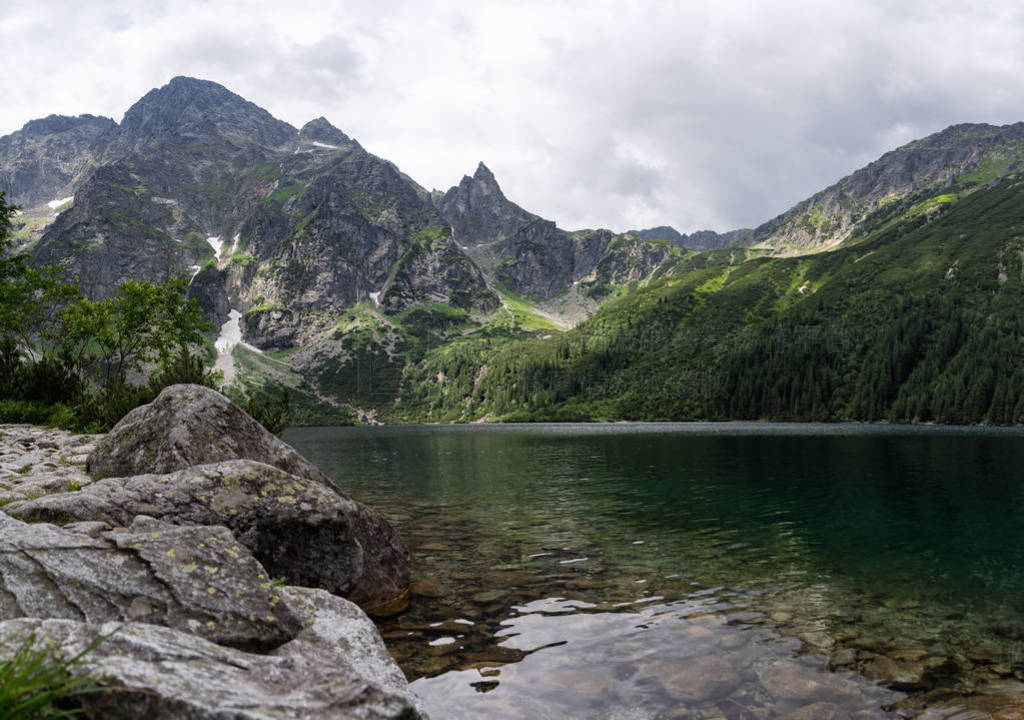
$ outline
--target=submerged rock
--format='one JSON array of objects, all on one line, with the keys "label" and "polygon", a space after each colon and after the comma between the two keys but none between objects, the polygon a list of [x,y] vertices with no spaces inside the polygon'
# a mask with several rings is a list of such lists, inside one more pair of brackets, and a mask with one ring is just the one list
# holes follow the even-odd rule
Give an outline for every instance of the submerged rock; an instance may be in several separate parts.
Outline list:
[{"label": "submerged rock", "polygon": [[964,698],[930,707],[917,716],[917,720],[1024,720],[1024,694],[992,694]]},{"label": "submerged rock", "polygon": [[832,703],[826,702],[819,702],[804,706],[785,715],[781,720],[850,720],[850,714],[840,707]]},{"label": "submerged rock", "polygon": [[649,672],[656,677],[669,695],[675,699],[690,704],[705,702],[726,696],[732,693],[740,683],[740,679],[727,659],[719,655],[704,655],[675,662],[653,661],[649,664]]},{"label": "submerged rock", "polygon": [[0,512],[0,620],[24,617],[61,618],[89,623],[135,620],[171,627],[226,646],[255,650],[272,649],[294,638],[302,626],[297,616],[286,606],[260,566],[224,527],[199,526],[181,527],[137,516],[129,527],[92,537],[46,524],[25,524]]}]

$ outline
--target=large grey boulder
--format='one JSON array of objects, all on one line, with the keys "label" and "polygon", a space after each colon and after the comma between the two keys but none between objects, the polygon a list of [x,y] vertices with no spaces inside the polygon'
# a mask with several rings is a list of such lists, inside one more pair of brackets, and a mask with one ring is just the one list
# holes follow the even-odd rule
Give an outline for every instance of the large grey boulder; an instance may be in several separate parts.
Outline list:
[{"label": "large grey boulder", "polygon": [[417,720],[426,718],[368,617],[353,604],[322,591],[288,588],[283,594],[308,626],[297,638],[265,656],[219,646],[178,630],[142,623],[96,625],[69,620],[18,619],[0,623],[0,658],[8,658],[33,636],[39,644],[48,644],[69,657],[82,651],[99,637],[110,635],[85,655],[73,672],[105,678],[111,691],[85,700],[89,717],[144,717],[148,720]]},{"label": "large grey boulder", "polygon": [[164,389],[152,403],[135,408],[122,418],[111,431],[97,442],[87,460],[86,471],[95,479],[153,473],[169,473],[197,465],[237,459],[249,459],[275,466],[288,473],[333,486],[326,475],[292,448],[267,430],[237,405],[215,390],[199,385],[174,385]]},{"label": "large grey boulder", "polygon": [[[333,552],[362,567],[355,583],[342,591],[347,581],[325,580],[310,584],[347,595],[370,613],[398,612],[409,603],[409,553],[400,535],[379,513],[351,499],[317,468],[221,394],[199,385],[176,385],[165,388],[152,403],[132,410],[99,442],[87,461],[87,471],[94,478],[176,473],[194,466],[243,459],[266,463],[338,496],[337,512],[342,514],[356,545],[314,552],[314,559],[325,559],[325,553]],[[250,541],[255,535],[237,531],[238,525],[217,519],[232,528],[272,572],[286,576],[291,583],[307,582],[306,569],[290,569],[292,563],[312,568],[313,562],[274,548],[278,538],[262,535],[258,545]],[[275,508],[284,517],[274,531],[285,529],[298,542],[307,509],[287,507],[287,501],[273,503],[273,495],[262,508]],[[302,544],[309,548],[324,539],[319,515],[306,522],[310,537]],[[329,578],[349,570],[322,567],[319,573]],[[283,567],[270,556],[275,553],[287,562]],[[158,513],[132,505],[138,512],[153,515]],[[265,520],[249,522],[250,526],[267,526]]]},{"label": "large grey boulder", "polygon": [[397,534],[377,513],[334,491],[330,486],[252,460],[233,460],[191,467],[166,474],[149,474],[100,480],[78,491],[51,495],[6,506],[5,511],[16,518],[36,522],[102,521],[114,525],[128,525],[136,515],[146,515],[180,525],[223,525],[230,529],[239,542],[248,548],[273,577],[284,576],[289,584],[322,588],[374,606],[402,596],[408,586],[407,553],[404,544],[396,543]]},{"label": "large grey boulder", "polygon": [[26,524],[0,512],[0,620],[24,617],[61,618],[89,623],[138,620],[182,630],[223,645],[253,650],[273,649],[294,638],[302,626],[299,618],[282,600],[279,591],[270,584],[264,570],[224,527],[182,527],[139,516],[127,527],[111,532],[79,533],[46,524]]}]

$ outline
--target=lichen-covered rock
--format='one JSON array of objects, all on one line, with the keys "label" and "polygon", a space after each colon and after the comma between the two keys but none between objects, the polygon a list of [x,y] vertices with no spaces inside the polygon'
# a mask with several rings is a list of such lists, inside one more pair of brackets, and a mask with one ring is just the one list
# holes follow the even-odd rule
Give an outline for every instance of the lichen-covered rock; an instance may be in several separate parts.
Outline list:
[{"label": "lichen-covered rock", "polygon": [[[385,614],[406,608],[409,598],[409,553],[400,535],[379,513],[357,502],[340,490],[323,472],[259,424],[234,403],[216,391],[197,385],[176,385],[165,388],[153,402],[129,412],[106,437],[101,439],[88,459],[87,471],[95,478],[174,472],[199,465],[239,459],[255,460],[311,482],[339,497],[338,514],[346,519],[357,545],[312,551],[307,560],[293,552],[296,545],[310,549],[326,540],[320,518],[304,519],[309,513],[300,507],[288,508],[288,497],[275,503],[275,494],[265,504],[265,519],[280,513],[280,521],[261,521],[261,527],[270,523],[273,533],[251,542],[252,534],[238,528],[238,523],[217,519],[232,528],[272,573],[286,576],[292,583],[304,583],[345,594],[369,612]],[[167,517],[170,513],[145,509],[147,495],[141,494],[142,507],[131,505],[140,513]],[[350,557],[348,565],[335,569],[323,566],[316,570],[316,563],[337,560]],[[358,565],[359,569],[354,584],[336,578]],[[286,532],[295,540],[282,546],[276,533]],[[230,488],[218,496],[224,503],[230,499]],[[181,522],[196,522],[189,515],[178,513]],[[75,519],[103,519],[77,514]],[[363,560],[357,558],[359,547]]]},{"label": "lichen-covered rock", "polygon": [[[396,689],[405,689],[407,684],[403,673],[389,653],[377,628],[356,604],[321,590],[299,587],[281,587],[280,593],[287,606],[299,616],[303,623],[303,629],[294,640],[269,653],[279,657],[290,657],[299,662],[312,664],[349,665],[357,673],[379,684]],[[410,694],[417,704],[418,698]]]},{"label": "lichen-covered rock", "polygon": [[[984,694],[937,703],[916,716],[917,720],[1018,720],[1024,717],[1024,695],[1018,690],[1007,695],[997,692],[990,694]],[[983,687],[982,690],[991,690]]]},{"label": "lichen-covered rock", "polygon": [[164,389],[152,403],[135,408],[119,421],[109,434],[98,441],[87,461],[86,471],[95,479],[153,473],[169,473],[197,465],[237,459],[249,459],[275,466],[288,473],[334,486],[319,469],[266,429],[234,403],[217,391],[198,385],[174,385]]},{"label": "lichen-covered rock", "polygon": [[101,636],[108,636],[87,653],[73,671],[104,677],[111,691],[84,699],[88,717],[143,717],[149,720],[415,720],[425,718],[365,615],[338,597],[321,605],[320,595],[313,595],[300,612],[312,612],[310,627],[336,620],[342,615],[349,640],[347,647],[316,631],[306,632],[271,655],[259,655],[223,647],[174,629],[142,623],[94,625],[70,620],[21,619],[0,623],[0,658],[8,658],[34,635],[37,644],[50,644],[66,656],[79,653]]},{"label": "lichen-covered rock", "polygon": [[23,520],[47,522],[101,521],[116,525],[128,524],[137,515],[147,515],[177,524],[225,525],[274,577],[283,576],[292,584],[316,587],[350,597],[369,611],[398,610],[408,602],[408,550],[392,527],[376,512],[340,494],[324,483],[290,474],[278,468],[249,460],[233,460],[187,468],[166,474],[151,474],[102,479],[79,491],[47,496],[6,506],[6,512]]},{"label": "lichen-covered rock", "polygon": [[135,518],[129,527],[90,536],[45,524],[26,524],[0,512],[0,619],[25,617],[60,618],[95,623],[135,620],[176,628],[231,647],[267,650],[294,638],[300,628],[299,618],[284,604],[262,568],[225,528],[201,526],[181,527],[144,517]]}]

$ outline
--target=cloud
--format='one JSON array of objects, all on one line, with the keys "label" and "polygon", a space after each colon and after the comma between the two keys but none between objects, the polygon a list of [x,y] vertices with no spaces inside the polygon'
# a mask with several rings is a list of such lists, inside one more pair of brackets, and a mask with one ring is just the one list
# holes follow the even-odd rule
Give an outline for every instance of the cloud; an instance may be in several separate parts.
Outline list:
[{"label": "cloud", "polygon": [[434,2],[416,3],[411,0],[277,3],[234,0],[118,3],[32,2],[13,0],[0,18],[0,39],[10,64],[1,78],[0,134],[13,131],[30,119],[54,112],[120,115],[145,92],[182,73],[215,80],[296,126],[322,114],[374,152],[388,158],[426,186],[445,189],[484,160],[512,199],[566,228],[603,226],[618,229],[669,223],[683,231],[755,225],[900,144],[960,121],[1008,123],[1024,118],[1024,96],[1018,90],[1024,64],[1024,8],[1014,1],[854,0],[839,4],[794,0],[721,0],[714,4],[654,0],[626,4],[607,0]]}]

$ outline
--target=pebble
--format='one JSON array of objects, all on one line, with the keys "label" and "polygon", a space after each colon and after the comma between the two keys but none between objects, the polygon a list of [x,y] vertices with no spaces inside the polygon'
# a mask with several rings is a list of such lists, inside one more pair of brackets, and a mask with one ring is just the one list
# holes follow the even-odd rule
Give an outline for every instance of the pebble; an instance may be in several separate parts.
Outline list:
[{"label": "pebble", "polygon": [[648,664],[646,670],[656,678],[671,697],[689,703],[698,703],[716,699],[730,694],[740,683],[740,678],[726,659],[719,655],[708,655],[700,657],[688,658],[682,661],[673,663],[656,661]]},{"label": "pebble", "polygon": [[472,601],[483,604],[491,603],[502,599],[508,594],[507,591],[494,589],[496,590],[488,590],[477,593],[472,596]]},{"label": "pebble", "polygon": [[451,590],[439,582],[434,580],[427,579],[425,580],[417,580],[412,583],[412,595],[437,599],[446,597],[452,594]]},{"label": "pebble", "polygon": [[920,663],[898,663],[888,656],[879,656],[868,663],[863,669],[863,675],[871,680],[888,685],[915,685],[920,683],[924,670],[924,665]]},{"label": "pebble", "polygon": [[856,663],[857,657],[856,651],[851,648],[843,648],[834,652],[830,659],[830,664],[834,667],[852,666]]},{"label": "pebble", "polygon": [[850,715],[842,708],[832,703],[826,702],[817,702],[800,708],[783,716],[780,720],[850,720]]}]

